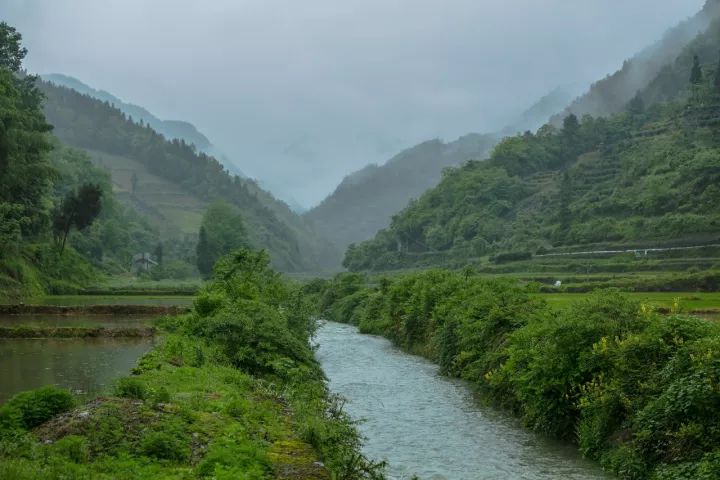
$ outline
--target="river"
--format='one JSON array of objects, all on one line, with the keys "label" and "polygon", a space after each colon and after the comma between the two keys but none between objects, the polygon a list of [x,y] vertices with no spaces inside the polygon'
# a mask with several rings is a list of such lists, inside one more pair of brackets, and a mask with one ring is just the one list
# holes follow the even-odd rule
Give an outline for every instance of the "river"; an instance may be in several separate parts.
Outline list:
[{"label": "river", "polygon": [[548,480],[552,479],[583,480],[609,478],[594,464],[580,458],[575,447],[551,441],[529,432],[515,418],[479,404],[466,383],[439,375],[437,366],[422,358],[404,353],[384,338],[360,334],[355,327],[334,323],[325,323],[319,330],[315,341],[319,344],[317,356],[328,378],[330,390],[347,398],[346,411],[354,418],[363,420],[358,429],[366,439],[364,451],[373,460],[388,460],[390,479],[409,479],[414,473],[424,480],[465,480],[496,479]]}]

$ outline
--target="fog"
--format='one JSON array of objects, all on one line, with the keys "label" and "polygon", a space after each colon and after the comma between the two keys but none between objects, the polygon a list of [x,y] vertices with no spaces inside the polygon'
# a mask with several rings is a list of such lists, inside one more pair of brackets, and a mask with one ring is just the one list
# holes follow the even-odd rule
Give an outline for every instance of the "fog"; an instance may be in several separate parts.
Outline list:
[{"label": "fog", "polygon": [[705,0],[361,0],[211,0],[0,0],[0,18],[19,28],[30,51],[25,65],[33,73],[64,73],[146,108],[161,118],[191,121],[245,173],[259,180],[281,198],[311,207],[332,191],[344,175],[367,164],[382,162],[403,148],[430,138],[452,139],[465,133],[497,130],[534,101],[560,85],[592,82],[619,68],[623,60],[659,38],[666,29],[700,10]]}]

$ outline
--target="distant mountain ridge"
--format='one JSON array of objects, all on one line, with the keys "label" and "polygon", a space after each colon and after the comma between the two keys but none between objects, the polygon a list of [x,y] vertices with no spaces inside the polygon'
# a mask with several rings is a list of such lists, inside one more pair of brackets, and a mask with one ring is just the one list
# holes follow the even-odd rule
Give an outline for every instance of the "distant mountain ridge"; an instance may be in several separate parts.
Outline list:
[{"label": "distant mountain ridge", "polygon": [[190,122],[179,120],[162,120],[141,106],[123,101],[111,93],[104,90],[95,89],[78,79],[68,75],[55,73],[51,74],[41,75],[42,79],[57,85],[72,89],[80,93],[113,105],[136,121],[145,123],[169,140],[178,139],[195,146],[197,150],[217,158],[230,172],[244,177],[246,176],[238,166],[220,150],[201,132]]},{"label": "distant mountain ridge", "polygon": [[95,164],[110,171],[114,189],[121,201],[145,217],[159,230],[166,233],[165,239],[169,241],[192,241],[197,234],[202,216],[208,204],[220,199],[238,207],[242,212],[251,246],[268,250],[275,267],[286,272],[317,271],[326,267],[325,258],[338,255],[325,253],[331,247],[308,228],[303,219],[291,211],[288,206],[265,191],[253,180],[230,174],[216,158],[194,148],[183,140],[169,139],[153,129],[149,122],[140,123],[117,107],[75,89],[40,80],[36,83],[45,96],[44,113],[56,136],[67,145],[87,151]]},{"label": "distant mountain ridge", "polygon": [[170,140],[174,139],[183,140],[187,143],[193,145],[199,150],[207,153],[212,146],[210,140],[189,122],[176,120],[162,120],[141,106],[125,102],[114,95],[104,90],[98,90],[71,76],[55,73],[40,76],[43,80],[72,89],[82,94],[87,95],[102,101],[110,103],[137,122],[141,121],[149,125],[156,131]]},{"label": "distant mountain ridge", "polygon": [[553,115],[565,108],[582,89],[576,84],[557,88],[521,114],[514,123],[497,133],[485,134],[471,133],[447,143],[437,139],[425,142],[402,151],[382,165],[371,164],[346,176],[331,195],[317,206],[305,213],[304,217],[312,223],[317,232],[329,239],[341,250],[354,243],[372,238],[378,231],[389,226],[393,216],[402,210],[412,198],[416,198],[440,181],[444,169],[457,166],[469,160],[484,160],[502,136],[539,128]]},{"label": "distant mountain ridge", "polygon": [[572,113],[580,118],[584,115],[601,116],[608,116],[622,111],[630,100],[640,91],[646,88],[664,68],[674,61],[691,41],[699,34],[707,30],[713,21],[720,18],[720,0],[707,0],[702,10],[695,15],[667,31],[661,39],[624,62],[620,70],[593,84],[587,93],[577,98],[562,112],[554,116],[551,120],[553,124],[560,125],[564,117]]},{"label": "distant mountain ridge", "polygon": [[[379,231],[374,239],[349,247],[343,265],[352,270],[386,270],[435,266],[498,265],[507,261],[526,259],[550,251],[581,251],[653,246],[702,245],[716,242],[720,231],[720,115],[720,92],[718,58],[720,47],[720,1],[713,0],[696,16],[670,31],[663,40],[634,58],[664,59],[651,78],[643,78],[628,100],[619,106],[628,83],[621,80],[640,63],[631,59],[619,73],[595,84],[589,94],[575,101],[568,112],[584,113],[571,108],[591,105],[588,99],[608,97],[608,105],[598,105],[598,112],[621,110],[612,115],[564,116],[561,129],[548,124],[534,134],[526,133],[505,138],[494,150],[489,160],[464,164],[445,173],[441,182],[394,216],[389,228]],[[694,21],[708,25],[701,34],[690,36],[687,29]],[[704,73],[691,83],[691,72],[697,67]],[[689,37],[681,44],[667,40]]]}]

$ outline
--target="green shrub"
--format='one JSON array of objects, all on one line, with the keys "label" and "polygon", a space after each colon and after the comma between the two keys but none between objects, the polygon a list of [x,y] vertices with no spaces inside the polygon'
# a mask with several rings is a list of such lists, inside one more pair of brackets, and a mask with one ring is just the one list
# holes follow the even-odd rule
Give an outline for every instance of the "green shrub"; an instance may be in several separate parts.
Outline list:
[{"label": "green shrub", "polygon": [[146,399],[148,396],[147,388],[143,382],[136,378],[130,377],[126,377],[117,381],[115,388],[115,394],[120,397],[142,400]]},{"label": "green shrub", "polygon": [[[22,426],[28,429],[33,428],[45,422],[58,414],[68,411],[75,405],[75,401],[69,391],[53,386],[47,386],[38,389],[21,393],[14,396],[7,402],[7,406],[11,409],[16,409],[20,416]],[[11,422],[14,414],[10,410],[5,413],[7,420]]]},{"label": "green shrub", "polygon": [[140,448],[140,452],[146,456],[162,460],[166,460],[181,463],[187,461],[190,455],[190,449],[186,438],[174,432],[151,432],[145,435],[141,441]]},{"label": "green shrub", "polygon": [[57,441],[54,445],[54,450],[61,455],[76,463],[86,463],[89,459],[89,450],[86,438],[81,436],[73,435],[69,435]]}]

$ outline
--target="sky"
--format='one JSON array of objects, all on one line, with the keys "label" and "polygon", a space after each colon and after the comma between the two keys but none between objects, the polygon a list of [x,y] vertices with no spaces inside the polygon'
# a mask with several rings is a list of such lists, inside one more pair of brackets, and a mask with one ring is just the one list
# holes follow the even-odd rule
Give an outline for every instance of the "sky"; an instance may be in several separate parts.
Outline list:
[{"label": "sky", "polygon": [[30,52],[24,66],[33,73],[64,73],[129,102],[141,105],[160,118],[191,121],[247,175],[257,179],[283,200],[310,208],[331,193],[344,176],[370,163],[382,163],[406,147],[437,137],[448,141],[470,132],[495,132],[545,94],[562,85],[593,82],[618,69],[624,60],[661,37],[665,30],[701,10],[704,0],[153,0],[0,0],[0,18],[19,29]]}]

